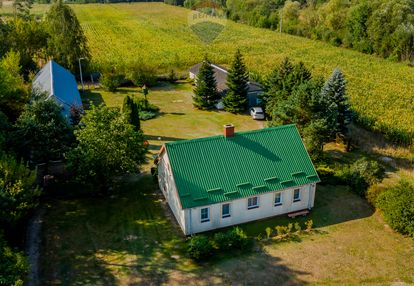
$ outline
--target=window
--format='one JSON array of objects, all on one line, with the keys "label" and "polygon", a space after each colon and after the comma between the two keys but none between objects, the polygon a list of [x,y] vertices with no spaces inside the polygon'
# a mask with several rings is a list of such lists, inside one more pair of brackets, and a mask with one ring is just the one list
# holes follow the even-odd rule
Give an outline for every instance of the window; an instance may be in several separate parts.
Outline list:
[{"label": "window", "polygon": [[227,204],[223,204],[222,207],[222,218],[226,218],[231,216],[230,213],[230,205],[228,202]]},{"label": "window", "polygon": [[258,197],[251,197],[253,198],[248,198],[248,209],[252,209],[260,207],[259,206],[258,201]]},{"label": "window", "polygon": [[211,221],[210,220],[209,213],[209,208],[202,208],[200,212],[201,216],[201,221],[202,223],[207,222]]},{"label": "window", "polygon": [[282,205],[282,193],[280,192],[276,193],[275,194],[274,206],[278,206]]},{"label": "window", "polygon": [[294,191],[293,202],[297,202],[300,201],[300,189],[295,189]]}]

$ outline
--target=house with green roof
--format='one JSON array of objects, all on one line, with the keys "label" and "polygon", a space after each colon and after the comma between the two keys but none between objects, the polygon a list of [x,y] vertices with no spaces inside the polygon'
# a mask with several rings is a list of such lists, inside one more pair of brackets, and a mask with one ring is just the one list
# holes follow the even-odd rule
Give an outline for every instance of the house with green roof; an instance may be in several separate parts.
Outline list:
[{"label": "house with green roof", "polygon": [[295,125],[287,125],[244,132],[235,132],[233,124],[224,125],[224,135],[166,143],[162,148],[159,154],[158,167],[158,175],[159,185],[178,223],[186,235],[202,232],[274,216],[313,209],[314,204],[316,185],[320,180],[312,162]]}]

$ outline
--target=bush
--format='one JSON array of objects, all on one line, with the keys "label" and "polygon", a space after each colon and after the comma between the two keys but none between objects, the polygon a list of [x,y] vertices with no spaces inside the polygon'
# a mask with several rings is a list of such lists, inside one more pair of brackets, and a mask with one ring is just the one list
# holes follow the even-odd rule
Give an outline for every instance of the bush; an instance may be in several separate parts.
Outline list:
[{"label": "bush", "polygon": [[138,62],[132,64],[128,67],[127,76],[126,76],[128,80],[132,81],[133,84],[137,86],[144,86],[142,85],[152,86],[156,84],[156,73],[155,69],[142,63]]},{"label": "bush", "polygon": [[366,198],[369,203],[373,206],[375,207],[376,205],[377,199],[380,194],[384,191],[385,191],[386,187],[381,185],[376,184],[369,187],[366,193]]},{"label": "bush", "polygon": [[112,92],[116,91],[119,86],[125,81],[125,77],[121,74],[118,74],[114,72],[103,72],[100,79],[100,83],[105,90]]},{"label": "bush", "polygon": [[155,113],[148,111],[141,111],[140,110],[139,115],[140,120],[144,120],[143,121],[151,119],[155,117],[156,117],[156,113]]},{"label": "bush", "polygon": [[369,186],[378,183],[384,178],[385,172],[384,168],[377,162],[366,158],[361,158],[349,166],[345,167],[337,172],[337,177],[345,183],[351,187],[351,190],[364,197]]},{"label": "bush", "polygon": [[321,183],[324,184],[329,184],[333,185],[337,183],[335,176],[335,170],[326,165],[321,165],[317,166],[316,170],[321,180]]},{"label": "bush", "polygon": [[214,239],[215,243],[218,248],[223,250],[236,249],[246,249],[249,244],[249,240],[247,236],[243,230],[237,227],[236,227],[224,233],[223,232],[215,234]]},{"label": "bush", "polygon": [[0,232],[0,285],[23,285],[25,279],[27,274],[28,268],[28,264],[24,255],[20,252],[16,251],[9,247],[4,239]]},{"label": "bush", "polygon": [[281,237],[282,237],[286,236],[288,232],[287,231],[287,227],[285,226],[276,226],[275,228],[278,236]]},{"label": "bush", "polygon": [[141,111],[147,111],[155,113],[159,111],[160,109],[159,107],[153,104],[152,104],[147,100],[143,98],[137,97],[135,97],[134,100],[137,105],[138,105],[138,109]]},{"label": "bush", "polygon": [[414,185],[406,181],[401,181],[398,185],[392,188],[388,189],[383,192],[379,194],[376,205],[382,212],[387,223],[395,230],[403,234],[407,234],[414,238]]},{"label": "bush", "polygon": [[310,232],[313,228],[313,220],[311,219],[305,222],[306,230],[306,231]]},{"label": "bush", "polygon": [[204,235],[196,235],[194,236],[193,236],[189,239],[187,247],[187,251],[190,257],[196,260],[202,260],[210,257],[213,253],[213,247],[208,237]]}]

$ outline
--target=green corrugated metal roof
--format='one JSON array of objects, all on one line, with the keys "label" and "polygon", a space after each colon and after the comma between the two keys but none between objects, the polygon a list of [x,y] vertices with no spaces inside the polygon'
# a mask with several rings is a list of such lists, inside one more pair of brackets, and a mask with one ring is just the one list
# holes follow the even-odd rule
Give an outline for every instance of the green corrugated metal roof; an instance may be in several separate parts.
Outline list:
[{"label": "green corrugated metal roof", "polygon": [[228,201],[240,198],[252,196],[257,194],[299,186],[320,181],[295,125],[282,126],[251,131],[235,133],[235,137],[216,136],[212,137],[166,143],[166,147],[181,203],[184,209]]}]

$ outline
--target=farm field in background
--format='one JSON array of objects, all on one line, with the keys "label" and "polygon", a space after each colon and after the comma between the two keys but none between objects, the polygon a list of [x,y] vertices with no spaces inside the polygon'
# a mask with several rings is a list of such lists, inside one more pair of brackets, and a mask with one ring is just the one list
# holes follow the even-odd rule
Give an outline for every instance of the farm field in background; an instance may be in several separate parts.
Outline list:
[{"label": "farm field in background", "polygon": [[[207,52],[212,61],[226,66],[230,63],[236,48],[240,48],[244,55],[247,65],[251,72],[258,74],[266,74],[286,56],[295,61],[302,61],[313,70],[314,74],[328,77],[335,67],[339,67],[343,70],[348,81],[348,89],[353,108],[365,124],[375,131],[380,131],[393,140],[405,138],[404,143],[412,143],[414,135],[414,69],[401,63],[395,63],[347,49],[333,47],[326,43],[252,27],[227,21],[224,29],[210,45],[206,45],[193,31],[189,24],[189,10],[160,3],[126,3],[122,4],[82,4],[70,5],[75,11],[88,38],[94,62],[98,64],[110,64],[114,66],[135,61],[139,61],[156,69],[159,74],[167,74],[172,68],[177,72],[186,72],[189,66],[202,60],[203,56]],[[34,5],[33,14],[42,15],[47,9],[47,5]],[[9,5],[4,5],[0,12],[11,14]]]},{"label": "farm field in background", "polygon": [[328,77],[335,67],[340,67],[344,72],[349,83],[348,88],[353,108],[376,130],[387,134],[394,139],[396,133],[414,135],[414,73],[412,68],[400,63],[395,63],[346,49],[333,47],[329,44],[252,27],[228,21],[219,36],[208,46],[190,29],[188,22],[189,10],[160,3],[135,3],[133,4],[103,4],[72,5],[88,37],[94,61],[98,63],[121,63],[139,60],[148,65],[156,67],[159,73],[168,73],[170,69],[183,72],[191,65],[200,61],[207,52],[212,61],[226,66],[230,63],[236,48],[240,48],[244,55],[248,68],[255,73],[267,73],[286,56],[296,61],[302,61],[318,75]]}]

